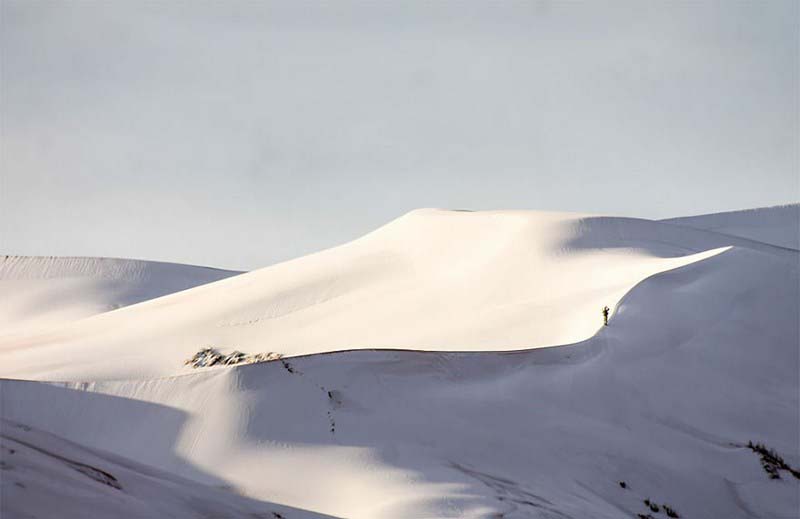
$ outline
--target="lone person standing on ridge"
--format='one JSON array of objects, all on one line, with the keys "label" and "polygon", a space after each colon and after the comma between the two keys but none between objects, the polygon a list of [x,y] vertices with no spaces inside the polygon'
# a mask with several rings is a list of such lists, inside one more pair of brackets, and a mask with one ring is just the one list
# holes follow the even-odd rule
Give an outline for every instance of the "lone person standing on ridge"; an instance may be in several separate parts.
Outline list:
[{"label": "lone person standing on ridge", "polygon": [[608,307],[606,306],[605,305],[602,311],[604,321],[604,325],[607,326],[608,326],[608,321],[609,311],[610,311]]}]

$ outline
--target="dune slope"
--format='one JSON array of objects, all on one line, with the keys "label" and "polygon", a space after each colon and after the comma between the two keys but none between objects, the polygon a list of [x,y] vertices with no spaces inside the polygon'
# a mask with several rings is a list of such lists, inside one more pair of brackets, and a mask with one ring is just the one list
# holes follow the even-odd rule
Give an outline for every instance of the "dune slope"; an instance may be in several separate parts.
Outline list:
[{"label": "dune slope", "polygon": [[[288,518],[317,513],[338,517],[507,517],[576,518],[665,517],[665,504],[684,517],[796,517],[800,482],[787,469],[771,480],[747,442],[760,442],[779,453],[794,470],[800,468],[800,413],[798,253],[751,239],[644,220],[530,213],[453,213],[421,210],[347,246],[87,319],[49,335],[22,336],[4,344],[0,359],[6,377],[65,381],[0,380],[1,417],[91,448],[101,460],[130,460],[182,482],[188,495],[206,486],[215,504],[230,502],[229,517],[250,517],[248,507],[292,507],[279,512]],[[294,357],[262,364],[183,371],[176,366],[181,334],[210,333],[213,325],[268,308],[277,324],[297,313],[312,312],[291,325],[312,328],[293,332],[288,324],[217,326],[224,330],[261,330],[221,336],[263,351],[281,342]],[[354,351],[308,355],[378,331],[379,324],[395,335],[389,346],[402,339],[432,350],[432,336],[460,351],[359,351],[357,342]],[[510,300],[504,319],[477,318],[468,294],[490,309],[493,301]],[[61,351],[92,349],[113,359],[76,357],[70,365]],[[615,306],[609,328],[602,326],[598,305]],[[536,347],[563,338],[563,346],[511,352],[524,342]],[[8,493],[15,507],[38,494]],[[392,310],[395,322],[369,306],[381,303]],[[442,329],[425,320],[424,312],[435,312]],[[124,357],[136,338],[142,345],[138,354]],[[308,346],[316,335],[329,340],[314,348]],[[336,328],[334,316],[357,329]],[[647,509],[645,498],[659,506],[658,514]],[[199,315],[181,317],[181,307]],[[194,517],[177,507],[176,517]],[[219,487],[236,491],[225,498]]]},{"label": "dune slope", "polygon": [[227,489],[198,484],[129,460],[95,451],[25,425],[3,420],[0,424],[0,468],[6,472],[0,480],[0,506],[4,517],[51,517],[84,519],[88,517],[119,517],[149,519],[157,517],[239,517],[273,519],[286,516],[321,519],[327,516],[246,498],[233,494]]},{"label": "dune slope", "polygon": [[275,352],[287,356],[351,349],[393,348],[438,351],[491,351],[524,349],[570,343],[591,337],[602,324],[601,308],[613,307],[628,290],[648,276],[697,261],[745,240],[641,220],[516,211],[472,213],[422,209],[408,214],[353,243],[73,323],[46,332],[0,337],[0,375],[53,380],[92,380],[163,376],[184,372],[183,361],[205,346],[250,353]]},{"label": "dune slope", "polygon": [[746,210],[669,219],[662,221],[694,228],[714,231],[796,250],[800,249],[800,204],[790,204],[786,205]]},{"label": "dune slope", "polygon": [[25,332],[31,333],[176,292],[229,277],[239,272],[209,268],[147,261],[106,258],[4,256],[0,260],[0,321],[0,335]]}]

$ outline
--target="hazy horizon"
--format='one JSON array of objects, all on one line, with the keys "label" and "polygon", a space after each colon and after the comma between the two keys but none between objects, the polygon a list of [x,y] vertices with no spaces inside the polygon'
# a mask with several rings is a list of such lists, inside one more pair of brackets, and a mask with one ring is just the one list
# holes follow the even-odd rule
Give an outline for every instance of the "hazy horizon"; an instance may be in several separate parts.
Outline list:
[{"label": "hazy horizon", "polygon": [[605,4],[544,2],[341,3],[245,2],[26,2],[6,0],[0,6],[2,148],[0,152],[0,254],[128,257],[241,269],[254,269],[352,240],[415,208],[526,209],[595,213],[658,219],[793,203],[800,201],[799,5],[795,2],[733,3],[610,2]]}]

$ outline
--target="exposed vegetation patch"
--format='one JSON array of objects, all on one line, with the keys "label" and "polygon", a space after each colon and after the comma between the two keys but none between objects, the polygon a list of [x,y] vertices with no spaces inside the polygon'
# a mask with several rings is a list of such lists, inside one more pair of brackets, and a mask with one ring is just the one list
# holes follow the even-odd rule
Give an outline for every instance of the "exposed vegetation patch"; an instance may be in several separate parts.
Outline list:
[{"label": "exposed vegetation patch", "polygon": [[[662,510],[668,517],[673,518],[680,518],[680,516],[673,508],[666,504],[663,504],[660,506],[656,503],[648,499],[644,499],[644,504],[648,507],[651,512],[658,514]],[[638,514],[638,518],[651,518],[654,517],[650,514]]]},{"label": "exposed vegetation patch", "polygon": [[197,352],[194,356],[186,360],[184,364],[189,365],[193,368],[201,368],[219,365],[231,365],[255,363],[281,359],[282,354],[273,352],[252,354],[246,354],[237,350],[227,354],[224,354],[212,347],[206,347]]},{"label": "exposed vegetation patch", "polygon": [[[663,511],[668,517],[676,519],[680,518],[680,516],[675,509],[670,506],[666,504],[660,505],[652,501],[648,498],[643,500],[644,504],[648,507],[650,511],[657,514]],[[638,518],[651,518],[654,517],[650,514],[638,514]]]},{"label": "exposed vegetation patch", "polygon": [[[636,516],[639,519],[655,519],[654,514],[659,514],[662,512],[666,514],[669,518],[678,519],[682,516],[677,511],[668,504],[659,504],[649,498],[644,498],[642,503],[646,506],[650,513],[646,511],[642,513],[637,513]],[[618,481],[618,485],[623,489],[628,489],[629,485],[624,481]]]},{"label": "exposed vegetation patch", "polygon": [[784,470],[790,472],[795,478],[800,479],[800,472],[789,466],[777,452],[760,443],[754,443],[750,440],[746,446],[756,453],[760,455],[760,459],[762,467],[771,479],[781,479],[780,470]]}]

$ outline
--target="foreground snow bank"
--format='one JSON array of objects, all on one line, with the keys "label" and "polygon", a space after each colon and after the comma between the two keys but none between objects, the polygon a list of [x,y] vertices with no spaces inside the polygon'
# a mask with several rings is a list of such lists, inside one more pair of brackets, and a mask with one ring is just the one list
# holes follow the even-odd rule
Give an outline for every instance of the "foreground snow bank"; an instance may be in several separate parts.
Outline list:
[{"label": "foreground snow bank", "polygon": [[0,420],[0,508],[3,517],[34,517],[67,519],[106,518],[132,519],[217,517],[250,519],[313,518],[321,519],[325,516],[270,503],[253,500],[237,495],[224,487],[203,485],[148,467],[127,459],[90,449],[19,423]]}]

